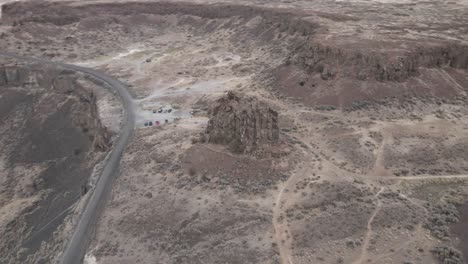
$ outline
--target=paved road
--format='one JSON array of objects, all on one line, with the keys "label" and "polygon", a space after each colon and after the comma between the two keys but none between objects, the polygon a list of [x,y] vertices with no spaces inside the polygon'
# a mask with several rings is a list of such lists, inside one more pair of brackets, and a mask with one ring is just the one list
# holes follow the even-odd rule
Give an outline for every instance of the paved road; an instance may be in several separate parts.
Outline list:
[{"label": "paved road", "polygon": [[106,85],[120,96],[124,107],[124,116],[123,123],[118,138],[114,144],[113,149],[107,159],[100,177],[94,189],[90,190],[92,192],[87,204],[82,213],[72,236],[68,242],[64,251],[60,259],[60,263],[65,264],[77,264],[81,263],[94,233],[99,214],[101,213],[107,198],[112,188],[112,184],[118,173],[118,168],[122,154],[126,146],[133,134],[135,123],[135,108],[132,97],[129,92],[126,85],[104,73],[93,69],[57,62],[48,61],[43,59],[28,57],[2,52],[0,52],[0,56],[8,57],[23,61],[45,63],[84,73],[92,77]]}]

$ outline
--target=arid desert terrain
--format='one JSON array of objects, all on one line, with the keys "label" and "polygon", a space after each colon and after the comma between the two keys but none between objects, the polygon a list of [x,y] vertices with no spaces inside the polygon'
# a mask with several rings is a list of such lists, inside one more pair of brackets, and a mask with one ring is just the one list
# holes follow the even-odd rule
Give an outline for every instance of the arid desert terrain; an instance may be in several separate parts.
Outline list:
[{"label": "arid desert terrain", "polygon": [[[99,216],[90,226],[76,263],[97,264],[157,263],[172,264],[250,263],[287,264],[319,263],[330,264],[464,264],[468,261],[468,0],[408,0],[302,0],[92,1],[31,1],[4,1],[0,23],[0,168],[0,263],[63,263],[63,252],[69,250],[73,236],[99,189],[99,181],[122,139],[121,130],[134,116],[133,132],[119,160],[101,207],[92,210]],[[107,80],[67,67],[63,63],[104,73],[126,87],[132,98],[124,101]],[[36,61],[13,58],[10,54],[41,59]]]}]

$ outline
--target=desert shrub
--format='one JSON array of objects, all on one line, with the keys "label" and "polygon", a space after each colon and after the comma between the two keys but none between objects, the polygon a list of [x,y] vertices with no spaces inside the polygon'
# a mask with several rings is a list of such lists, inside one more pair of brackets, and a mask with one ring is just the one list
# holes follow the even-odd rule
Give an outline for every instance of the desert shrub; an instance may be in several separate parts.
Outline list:
[{"label": "desert shrub", "polygon": [[456,206],[450,203],[440,204],[432,208],[431,216],[428,221],[424,226],[431,231],[432,235],[437,238],[442,239],[449,236],[449,224],[455,223],[459,221],[459,215]]},{"label": "desert shrub", "polygon": [[192,137],[191,139],[191,143],[194,144],[200,143],[199,142],[199,138],[197,137]]},{"label": "desert shrub", "polygon": [[190,170],[188,172],[190,176],[195,176],[196,174],[196,170],[192,167],[188,169]]},{"label": "desert shrub", "polygon": [[439,263],[444,264],[463,264],[464,262],[463,257],[461,252],[451,247],[444,245],[440,246],[438,246],[431,250],[434,256],[438,259]]},{"label": "desert shrub", "polygon": [[318,106],[314,109],[321,111],[331,111],[336,110],[336,107],[332,105],[320,105]]},{"label": "desert shrub", "polygon": [[238,139],[233,139],[229,144],[229,149],[234,153],[241,153],[243,152],[245,147],[243,146],[242,142]]},{"label": "desert shrub", "polygon": [[364,101],[354,101],[351,106],[353,110],[365,109],[369,107],[372,104],[368,101],[362,100]]},{"label": "desert shrub", "polygon": [[199,139],[200,143],[206,143],[208,141],[207,134],[203,132],[201,132],[200,135]]}]

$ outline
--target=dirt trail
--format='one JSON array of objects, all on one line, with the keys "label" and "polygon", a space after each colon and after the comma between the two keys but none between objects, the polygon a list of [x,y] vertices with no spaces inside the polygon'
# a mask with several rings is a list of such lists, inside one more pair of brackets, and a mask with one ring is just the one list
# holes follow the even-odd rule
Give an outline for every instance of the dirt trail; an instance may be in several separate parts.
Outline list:
[{"label": "dirt trail", "polygon": [[[389,253],[385,253],[378,255],[374,256],[373,260],[375,263],[379,263],[379,261],[387,259],[391,259],[394,255],[401,254],[401,251],[407,248],[411,244],[417,241],[421,238],[425,236],[425,231],[424,231],[421,223],[419,223],[410,239],[409,239],[391,252]],[[427,216],[429,213],[427,208],[420,204],[416,202],[412,199],[402,193],[398,193],[398,195],[409,202],[413,205],[419,208],[424,211]],[[402,183],[400,181],[398,184]]]},{"label": "dirt trail", "polygon": [[415,180],[434,179],[468,179],[468,174],[461,174],[459,175],[429,175],[409,176],[395,176],[387,177],[383,176],[383,179],[387,179],[404,180]]},{"label": "dirt trail", "polygon": [[384,153],[385,147],[389,142],[390,144],[391,137],[388,132],[383,131],[382,129],[382,134],[383,138],[381,143],[377,151],[373,168],[369,171],[368,175],[372,175],[387,176],[393,175],[385,166],[385,162]]},{"label": "dirt trail", "polygon": [[293,259],[291,251],[292,245],[292,236],[289,229],[286,217],[284,212],[286,211],[295,199],[295,194],[293,191],[297,183],[304,178],[308,177],[309,166],[308,162],[304,162],[304,167],[301,168],[286,181],[281,187],[276,200],[275,205],[273,209],[273,224],[275,232],[275,239],[279,249],[281,261],[282,264],[293,264]]},{"label": "dirt trail", "polygon": [[367,225],[367,231],[365,236],[361,254],[359,258],[355,261],[351,263],[354,264],[360,264],[365,263],[368,255],[368,249],[369,245],[372,235],[373,231],[372,230],[372,224],[374,219],[380,210],[382,206],[382,203],[378,197],[385,189],[385,187],[381,187],[381,188],[377,194],[375,195],[375,199],[377,199],[377,206],[373,213],[369,219]]},{"label": "dirt trail", "polygon": [[351,131],[353,132],[348,132],[342,133],[327,137],[329,140],[332,139],[338,139],[344,137],[360,135],[360,137],[363,133],[363,131]]},{"label": "dirt trail", "polygon": [[212,147],[209,146],[205,144],[204,146],[203,144],[203,147],[209,150],[222,155],[225,155],[233,157],[235,156],[231,153],[226,151],[217,150]]},{"label": "dirt trail", "polygon": [[378,263],[381,261],[388,259],[391,260],[393,256],[395,256],[398,254],[402,254],[402,251],[408,248],[409,245],[417,241],[420,237],[425,235],[422,226],[422,224],[418,224],[415,231],[413,236],[405,242],[393,250],[393,252],[387,253],[382,254],[374,256],[373,261],[373,262]]}]

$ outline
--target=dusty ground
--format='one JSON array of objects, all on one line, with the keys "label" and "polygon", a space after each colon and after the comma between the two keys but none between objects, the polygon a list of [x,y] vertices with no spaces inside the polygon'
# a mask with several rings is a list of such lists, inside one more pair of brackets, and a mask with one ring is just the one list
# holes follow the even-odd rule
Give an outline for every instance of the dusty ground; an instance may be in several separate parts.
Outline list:
[{"label": "dusty ground", "polygon": [[[68,6],[16,5],[4,12],[2,47],[8,50],[99,68],[129,84],[139,106],[136,133],[122,160],[121,172],[86,259],[88,263],[442,263],[449,258],[463,264],[455,251],[444,255],[434,251],[439,245],[466,250],[466,211],[456,211],[468,198],[467,97],[467,1],[333,1],[237,1],[235,6],[219,6],[220,1],[196,1],[211,4],[206,6],[170,2],[161,5],[89,6],[85,0]],[[208,121],[208,110],[214,101],[229,90],[258,97],[280,113],[281,154],[262,157],[232,154],[225,146],[206,144],[198,140]],[[105,125],[117,128],[111,114],[103,121]],[[22,16],[23,9],[36,11],[35,16]],[[161,107],[174,110],[170,113],[153,113]],[[243,9],[242,4],[272,9]],[[159,126],[145,127],[143,123],[161,121]],[[118,114],[117,105],[109,113]]]}]

